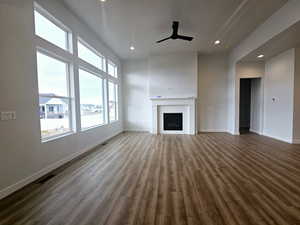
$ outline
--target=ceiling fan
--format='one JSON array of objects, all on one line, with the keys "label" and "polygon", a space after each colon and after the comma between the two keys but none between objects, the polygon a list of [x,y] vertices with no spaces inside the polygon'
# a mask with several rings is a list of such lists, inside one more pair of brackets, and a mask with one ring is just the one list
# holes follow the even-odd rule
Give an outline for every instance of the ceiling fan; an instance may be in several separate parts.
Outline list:
[{"label": "ceiling fan", "polygon": [[192,41],[193,39],[193,37],[186,36],[182,35],[179,35],[178,32],[179,22],[177,21],[173,21],[173,23],[172,27],[173,31],[172,35],[167,38],[157,41],[156,43],[160,43],[167,40],[172,39],[174,40],[179,39],[188,41]]}]

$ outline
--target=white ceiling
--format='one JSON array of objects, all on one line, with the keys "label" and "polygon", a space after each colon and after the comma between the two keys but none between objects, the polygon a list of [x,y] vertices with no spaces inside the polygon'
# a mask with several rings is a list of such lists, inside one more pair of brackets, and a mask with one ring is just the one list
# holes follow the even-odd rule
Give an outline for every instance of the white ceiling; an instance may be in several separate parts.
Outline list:
[{"label": "white ceiling", "polygon": [[[238,44],[242,40],[260,24],[286,3],[289,0],[177,0],[107,0],[104,3],[99,0],[64,0],[68,7],[100,36],[103,41],[116,53],[123,59],[147,57],[150,54],[160,54],[181,51],[196,51],[201,53],[227,50]],[[191,35],[196,38],[191,42],[187,42],[179,40],[172,40],[159,44],[154,43],[158,40],[170,35],[171,31],[171,25],[173,20],[180,20],[179,32],[185,35]],[[217,39],[222,39],[222,44],[216,47],[212,43]],[[129,51],[131,45],[135,46],[135,51]]]},{"label": "white ceiling", "polygon": [[[300,45],[300,22],[298,22],[293,25],[273,38],[263,45],[253,51],[246,56],[242,59],[239,61],[245,62],[266,61],[279,54],[287,50],[292,48],[299,47]],[[261,54],[265,55],[264,56],[264,58],[260,59],[256,57]]]}]

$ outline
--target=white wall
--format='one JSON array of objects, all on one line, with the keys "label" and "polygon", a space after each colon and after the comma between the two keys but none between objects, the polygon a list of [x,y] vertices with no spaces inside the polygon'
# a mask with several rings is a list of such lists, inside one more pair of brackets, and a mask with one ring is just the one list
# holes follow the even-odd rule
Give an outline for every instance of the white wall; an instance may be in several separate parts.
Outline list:
[{"label": "white wall", "polygon": [[228,55],[224,54],[216,54],[212,55],[199,55],[198,58],[198,121],[198,130],[201,132],[219,132],[227,132],[228,106],[228,101],[227,97],[228,87],[227,75],[228,71]]},{"label": "white wall", "polygon": [[167,97],[197,97],[197,53],[193,52],[179,52],[175,54],[171,54],[156,56],[150,56],[149,61],[149,96],[154,97],[158,96]]},{"label": "white wall", "polygon": [[237,77],[242,78],[259,78],[264,76],[265,70],[265,63],[263,62],[240,62],[235,66],[237,67],[236,69]]},{"label": "white wall", "polygon": [[151,102],[149,98],[149,79],[148,62],[147,58],[142,60],[126,61],[123,66],[124,70],[124,87],[123,91],[124,101],[124,119],[125,117],[124,126],[124,130],[139,131],[149,131],[151,128],[151,121],[152,109]]},{"label": "white wall", "polygon": [[295,49],[291,49],[271,59],[266,62],[266,66],[264,82],[264,121],[263,134],[267,136],[273,137],[288,142],[292,142],[293,136],[293,112],[294,90],[294,81],[295,59]]},{"label": "white wall", "polygon": [[[151,127],[151,106],[149,86],[150,81],[155,84],[155,79],[159,80],[160,89],[167,89],[168,93],[162,92],[156,92],[160,95],[178,97],[187,97],[194,96],[194,90],[198,89],[198,111],[197,118],[200,131],[216,131],[227,132],[227,91],[228,93],[227,81],[228,55],[224,54],[210,55],[200,55],[197,59],[196,66],[198,67],[195,70],[194,53],[189,54],[185,53],[184,57],[171,55],[166,56],[162,58],[170,57],[170,59],[163,59],[162,62],[168,62],[168,64],[163,63],[159,68],[159,62],[163,56],[156,58],[139,60],[130,60],[125,62],[123,66],[124,70],[124,124],[126,130],[150,131]],[[184,84],[188,83],[191,88],[192,92],[185,91]],[[182,61],[182,67],[178,73],[173,69],[181,66]],[[193,73],[198,70],[198,74],[195,79]],[[159,71],[159,77],[152,72]],[[165,71],[167,77],[161,72]],[[175,91],[173,87],[178,86]],[[157,66],[156,70],[153,65]],[[176,76],[181,78],[175,79]],[[171,60],[174,63],[170,64]],[[167,79],[169,75],[171,78]]]},{"label": "white wall", "polygon": [[181,53],[155,56],[150,56],[148,59],[132,60],[125,61],[123,66],[124,70],[124,90],[123,94],[124,98],[124,129],[134,131],[150,131],[152,122],[152,107],[150,99],[152,97],[160,96],[165,97],[197,97],[197,55],[193,52],[185,52]]},{"label": "white wall", "polygon": [[300,47],[297,47],[295,50],[295,66],[294,85],[294,114],[293,131],[293,135],[294,143],[296,143],[300,144]]},{"label": "white wall", "polygon": [[[0,26],[2,31],[0,37],[0,43],[1,47],[0,56],[0,66],[1,70],[0,83],[0,111],[12,110],[17,112],[17,119],[12,121],[0,121],[0,198],[30,182],[47,172],[98,144],[122,131],[122,121],[75,134],[46,143],[41,144],[40,137],[38,104],[38,94],[34,37],[33,12],[33,0],[12,0],[0,3]],[[81,36],[98,50],[107,55],[119,64],[118,58],[105,46],[102,43],[88,28],[77,19],[56,0],[40,0],[39,3],[45,7],[73,30]]]},{"label": "white wall", "polygon": [[290,0],[280,9],[275,13],[265,22],[261,25],[253,32],[243,41],[237,46],[233,49],[230,55],[229,66],[228,78],[229,88],[228,97],[229,101],[228,116],[228,124],[229,132],[233,134],[238,134],[239,110],[239,79],[236,73],[236,66],[237,62],[250,53],[261,46],[266,43],[271,39],[285,30],[300,20],[300,0]]},{"label": "white wall", "polygon": [[[228,67],[226,64],[227,59],[217,56],[201,56],[198,61],[198,68],[199,72],[198,77],[198,95],[199,99],[198,116],[198,123],[200,130],[207,131],[226,130],[233,134],[238,134],[239,124],[239,81],[242,76],[243,78],[250,77],[261,77],[264,72],[264,65],[251,65],[251,63],[245,64],[241,67],[237,66],[238,62],[244,57],[268,41],[300,20],[300,1],[295,0],[291,0],[268,19],[265,23],[260,26],[233,50],[228,58]],[[178,84],[173,85],[172,76],[161,80],[159,75],[158,80],[154,79],[158,74],[162,74],[159,68],[164,68],[166,64],[170,66],[168,57],[163,57],[159,60],[154,59],[150,66],[154,68],[153,72],[149,73],[150,81],[153,74],[153,81],[150,86],[151,93],[150,96],[163,95],[180,95],[182,96],[188,92],[181,93],[180,90],[175,90]],[[131,129],[146,128],[149,120],[143,120],[138,117],[134,122],[133,115],[130,121],[127,125],[130,129],[130,124],[135,124]],[[130,98],[134,100],[130,102],[133,111],[134,107],[138,107],[146,102],[140,98],[135,98],[133,93]],[[172,87],[166,93],[161,91],[161,87],[166,88],[165,83],[170,83]],[[137,79],[142,86],[148,82]],[[258,129],[258,123],[256,120],[252,126]],[[219,89],[224,89],[223,95],[220,95]],[[224,71],[227,71],[227,75],[221,76]],[[125,78],[131,79],[126,73]],[[175,72],[173,70],[169,70],[171,74]],[[124,117],[126,121],[129,114]],[[159,64],[165,60],[165,64]],[[142,94],[146,97],[146,91]],[[214,82],[216,79],[221,83]],[[204,74],[210,74],[206,77]],[[131,64],[137,63],[132,61]],[[184,87],[185,91],[188,88]],[[262,121],[262,118],[257,119]]]},{"label": "white wall", "polygon": [[250,131],[258,134],[262,134],[262,130],[263,114],[262,116],[263,110],[263,82],[261,78],[251,79],[251,116],[250,127]]},{"label": "white wall", "polygon": [[272,58],[266,62],[241,62],[236,64],[236,76],[238,80],[241,78],[262,78],[260,79],[252,79],[251,86],[251,131],[281,140],[287,142],[299,143],[300,124],[299,126],[300,116],[300,111],[298,105],[300,103],[299,94],[299,80],[297,78],[297,61],[299,61],[295,55],[295,49],[292,49]]}]

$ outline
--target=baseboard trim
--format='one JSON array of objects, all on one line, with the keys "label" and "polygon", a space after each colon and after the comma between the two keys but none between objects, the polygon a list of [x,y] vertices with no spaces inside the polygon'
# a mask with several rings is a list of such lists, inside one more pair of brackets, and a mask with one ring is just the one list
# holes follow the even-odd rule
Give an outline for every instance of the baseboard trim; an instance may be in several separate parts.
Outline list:
[{"label": "baseboard trim", "polygon": [[277,136],[270,135],[265,133],[261,134],[266,137],[267,137],[277,140],[281,141],[286,143],[293,144],[293,141],[289,139],[282,138]]},{"label": "baseboard trim", "polygon": [[23,179],[20,181],[2,190],[0,190],[0,200],[8,196],[21,189],[27,185],[35,181],[49,173],[54,170],[60,167],[74,159],[87,152],[93,149],[112,138],[118,135],[124,131],[121,131],[105,139],[99,143],[93,145],[81,150],[81,151],[75,153],[53,164],[52,164],[28,177]]},{"label": "baseboard trim", "polygon": [[293,144],[300,144],[300,139],[293,139]]},{"label": "baseboard trim", "polygon": [[150,133],[149,130],[137,129],[125,129],[124,132],[141,132],[146,133],[144,132],[149,133]]},{"label": "baseboard trim", "polygon": [[203,130],[199,130],[198,133],[228,133],[228,130],[218,129],[201,129]]},{"label": "baseboard trim", "polygon": [[249,131],[256,134],[261,135],[263,134],[259,131],[252,129],[249,130]]}]

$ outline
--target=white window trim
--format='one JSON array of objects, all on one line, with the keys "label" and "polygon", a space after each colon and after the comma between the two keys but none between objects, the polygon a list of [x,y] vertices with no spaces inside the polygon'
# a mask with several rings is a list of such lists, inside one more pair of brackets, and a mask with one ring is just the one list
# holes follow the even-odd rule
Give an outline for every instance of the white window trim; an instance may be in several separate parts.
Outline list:
[{"label": "white window trim", "polygon": [[36,34],[34,35],[45,41],[52,44],[61,49],[72,54],[73,54],[73,50],[72,39],[73,41],[72,32],[70,28],[69,28],[63,23],[55,17],[45,9],[38,4],[39,3],[34,2],[34,10],[41,14],[43,16],[51,22],[61,29],[66,32],[66,49],[64,49],[50,42],[42,37],[41,37]]},{"label": "white window trim", "polygon": [[[115,86],[114,87],[115,98],[113,102],[115,103],[115,118],[116,118],[115,120],[111,120],[110,117],[109,113],[109,109],[108,107],[108,112],[109,124],[111,124],[119,121],[119,105],[118,107],[119,103],[119,84],[110,80],[108,82],[108,89],[109,87],[109,83],[111,83]],[[109,93],[108,95],[108,104],[109,102]],[[116,86],[117,88],[117,94],[116,91]],[[109,108],[109,103],[108,106]]]},{"label": "white window trim", "polygon": [[36,35],[35,37],[35,41],[36,49],[43,53],[44,54],[62,61],[67,62],[72,64],[74,60],[74,58],[73,54],[69,52],[50,42]]},{"label": "white window trim", "polygon": [[75,134],[75,132],[73,131],[68,131],[70,132],[66,132],[61,134],[51,136],[46,138],[42,138],[41,141],[43,143],[51,142],[52,141],[62,138]]},{"label": "white window trim", "polygon": [[107,125],[106,122],[105,124],[97,125],[84,128],[81,128],[80,132],[84,133],[86,131],[91,130],[97,128],[103,127]]},{"label": "white window trim", "polygon": [[[83,39],[77,33],[71,29],[41,6],[38,3],[34,2],[34,9],[61,29],[65,31],[67,35],[66,39],[67,43],[67,50],[62,48],[39,36],[35,35],[36,52],[40,52],[43,54],[61,61],[68,64],[68,78],[67,82],[68,86],[68,97],[60,96],[55,96],[55,98],[68,98],[69,100],[70,119],[69,119],[71,131],[62,134],[56,135],[46,138],[41,138],[42,143],[62,138],[75,133],[82,132],[114,123],[118,122],[120,113],[119,100],[121,80],[120,79],[120,67],[119,63],[115,63],[115,60],[104,54],[103,55],[95,48]],[[79,73],[79,69],[82,69],[102,79],[103,85],[102,92],[104,112],[104,124],[94,126],[87,128],[81,128],[80,94]],[[103,68],[98,68],[82,59],[78,55],[78,41],[97,55],[103,60]],[[109,116],[109,105],[108,82],[117,84],[118,90],[118,96],[116,96],[116,116],[117,120],[110,121]],[[108,64],[110,61],[117,69],[116,77],[108,74]]]},{"label": "white window trim", "polygon": [[93,65],[85,61],[80,58],[77,59],[79,69],[82,69],[87,71],[88,72],[92,73],[97,76],[103,78],[101,79],[106,79],[107,76],[106,73]]},{"label": "white window trim", "polygon": [[42,54],[51,58],[53,58],[59,61],[63,62],[67,64],[69,64],[69,68],[71,63],[72,65],[72,58],[70,57],[65,57],[65,56],[60,54],[54,50],[52,51],[47,49],[49,49],[49,48],[45,46],[41,47],[43,46],[37,45],[36,47],[36,51],[41,53]]},{"label": "white window trim", "polygon": [[55,96],[44,94],[39,94],[39,97],[47,97],[60,99],[64,99],[68,100],[69,116],[69,127],[70,131],[67,131],[60,134],[49,136],[51,137],[45,137],[43,138],[41,134],[41,139],[43,143],[48,141],[49,140],[57,139],[64,136],[74,133],[73,116],[72,103],[73,99],[71,95],[71,85],[70,81],[71,77],[70,66],[71,66],[69,62],[65,60],[61,60],[61,57],[58,57],[54,54],[47,52],[49,51],[44,51],[40,48],[37,48],[36,52],[42,54],[46,56],[57,60],[62,62],[66,64],[67,68],[66,69],[67,92],[67,95],[69,96]]},{"label": "white window trim", "polygon": [[[107,73],[109,76],[115,78],[113,79],[118,79],[119,77],[118,70],[119,72],[118,67],[118,65],[111,60],[109,58],[107,61]],[[112,65],[114,68],[114,73],[116,74],[113,75],[109,74],[108,69],[108,64]]]},{"label": "white window trim", "polygon": [[85,63],[90,65],[90,66],[94,67],[103,72],[106,73],[107,69],[106,71],[106,60],[107,62],[106,58],[93,47],[80,37],[77,37],[77,48],[78,50],[78,42],[79,42],[88,49],[99,57],[101,58],[102,62],[102,67],[104,68],[99,68],[95,66],[90,63],[79,57],[79,52],[77,51],[77,55],[78,59],[79,59]]}]

